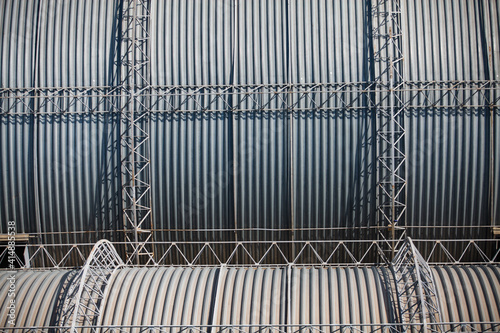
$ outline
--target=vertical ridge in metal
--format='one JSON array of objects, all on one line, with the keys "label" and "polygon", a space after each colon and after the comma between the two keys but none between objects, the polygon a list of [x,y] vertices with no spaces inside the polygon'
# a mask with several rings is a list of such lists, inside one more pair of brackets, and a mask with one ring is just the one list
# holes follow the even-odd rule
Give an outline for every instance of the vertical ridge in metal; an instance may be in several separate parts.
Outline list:
[{"label": "vertical ridge in metal", "polygon": [[[408,237],[402,245],[392,263],[396,284],[396,288],[400,310],[401,322],[404,324],[421,324],[420,331],[427,332],[440,332],[441,328],[439,324],[441,319],[438,296],[436,290],[432,272],[428,264],[414,245],[411,239]],[[403,327],[402,331],[412,330],[417,327],[408,325]]]},{"label": "vertical ridge in metal", "polygon": [[405,106],[400,90],[404,82],[402,71],[402,63],[403,59],[401,38],[402,30],[400,25],[401,17],[401,11],[400,0],[380,0],[372,7],[373,37],[375,81],[377,92],[375,109],[377,114],[378,125],[377,134],[377,172],[379,225],[389,230],[389,233],[380,233],[385,238],[393,239],[391,246],[392,256],[394,257],[396,245],[394,241],[397,237],[396,232],[404,223],[404,216],[406,209],[406,187],[405,168],[406,156],[404,150],[404,139],[405,131],[403,122]]},{"label": "vertical ridge in metal", "polygon": [[[151,196],[150,171],[150,145],[149,122],[151,108],[150,103],[150,60],[149,56],[150,36],[148,30],[150,18],[149,0],[123,0],[122,29],[121,87],[124,98],[121,111],[122,120],[121,125],[122,163],[123,205],[123,213],[125,233],[127,244],[127,262],[137,264],[154,262],[152,252],[146,244],[152,240]],[[142,255],[147,260],[140,260]]]},{"label": "vertical ridge in metal", "polygon": [[113,245],[108,240],[101,240],[95,244],[85,264],[72,282],[68,292],[61,316],[60,325],[71,332],[77,332],[77,327],[82,326],[91,327],[92,333],[98,329],[92,327],[96,324],[101,312],[101,305],[104,298],[106,286],[115,271],[124,264]]}]

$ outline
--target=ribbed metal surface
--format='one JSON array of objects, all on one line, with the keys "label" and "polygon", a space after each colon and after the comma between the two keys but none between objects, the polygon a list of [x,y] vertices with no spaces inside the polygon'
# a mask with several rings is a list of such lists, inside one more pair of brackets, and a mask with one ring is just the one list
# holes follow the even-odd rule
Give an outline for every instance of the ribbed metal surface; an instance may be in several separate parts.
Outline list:
[{"label": "ribbed metal surface", "polygon": [[131,269],[127,268],[118,271],[113,280],[109,285],[109,296],[103,306],[102,325],[109,325],[151,324],[160,325],[209,325],[215,277],[219,274],[217,270],[203,269],[199,268],[191,269],[160,268],[156,269]]},{"label": "ribbed metal surface", "polygon": [[[319,112],[313,98],[295,102],[302,112],[285,109],[278,99],[266,104],[266,94],[254,93],[250,96],[276,112],[264,112],[248,97],[244,107],[255,111],[238,114],[220,112],[211,114],[211,110],[231,111],[231,106],[218,101],[199,114],[153,114],[151,132],[153,225],[158,229],[313,228],[364,227],[376,224],[375,122],[369,101],[360,99],[354,106],[363,109]],[[169,0],[151,2],[151,68],[153,85],[229,85],[219,90],[230,94],[233,84],[265,84],[358,82],[373,81],[376,72],[371,57],[371,1],[194,1]],[[118,116],[107,115],[2,116],[0,128],[1,175],[0,220],[16,220],[19,232],[38,232],[37,218],[43,232],[121,230]],[[480,107],[484,102],[477,94],[471,101],[480,105],[471,110],[434,108],[410,109],[405,117],[408,189],[408,226],[460,226],[467,230],[409,232],[415,237],[490,237],[489,229],[469,228],[500,223],[500,184],[499,111]],[[119,1],[4,1],[0,2],[1,25],[1,87],[49,87],[117,85],[120,19]],[[500,80],[499,7],[497,1],[428,0],[419,2],[403,1],[402,25],[405,80]],[[155,233],[155,239],[288,239],[293,235],[289,231],[271,234],[244,231],[219,233]],[[195,97],[182,104],[183,97],[170,94],[153,104],[152,111],[183,111],[200,109]],[[40,112],[57,111],[62,102],[56,99],[28,106]],[[298,232],[294,238],[332,237],[332,233]],[[78,238],[46,237],[49,242],[78,242]],[[453,103],[453,96],[446,96],[437,106]],[[367,234],[347,233],[341,237],[372,237]],[[338,100],[322,106],[326,109],[343,105]],[[102,104],[102,111],[117,111],[112,105]],[[84,102],[96,103],[91,97]],[[78,111],[75,105],[67,110]]]},{"label": "ribbed metal surface", "polygon": [[67,288],[73,273],[69,271],[31,271],[17,272],[15,275],[15,298],[9,297],[9,292],[10,284],[7,280],[12,273],[3,270],[0,274],[1,283],[0,288],[0,303],[2,307],[0,313],[0,327],[13,327],[8,322],[8,307],[10,300],[15,299],[15,319],[16,327],[43,326],[53,326],[58,325],[57,320],[62,305],[61,298]]},{"label": "ribbed metal surface", "polygon": [[500,8],[497,1],[490,1],[486,0],[474,1],[427,0],[418,2],[407,0],[402,2],[403,52],[405,56],[404,65],[404,76],[407,81],[417,81],[476,80],[482,80],[487,79],[496,80],[500,79],[500,54],[499,41],[500,33],[499,22]]},{"label": "ribbed metal surface", "polygon": [[[103,302],[102,325],[221,325],[342,324],[377,324],[398,322],[398,309],[391,271],[384,267],[344,268],[184,268],[160,267],[156,268],[124,268],[116,272],[108,286],[107,297]],[[454,266],[436,267],[432,269],[439,298],[443,322],[500,322],[500,269],[496,266],[479,266]],[[59,313],[72,271],[27,271],[16,274],[17,284],[17,326],[40,326],[57,325]],[[0,323],[6,327],[8,272],[2,272],[1,276],[0,292],[3,302],[0,314]],[[487,326],[478,329],[487,330]]]},{"label": "ribbed metal surface", "polygon": [[359,324],[397,322],[397,304],[393,302],[391,292],[391,272],[386,270],[372,267],[352,268],[348,269],[340,268],[316,269],[293,269],[291,279],[291,323],[296,324],[310,323],[315,324],[324,324],[335,323],[344,324],[348,323]]},{"label": "ribbed metal surface", "polygon": [[[440,302],[440,307],[443,321],[448,322],[475,322],[485,321],[498,322],[500,319],[500,272],[497,267],[487,266],[451,266],[449,267],[440,267],[433,269],[433,273]],[[487,325],[473,325],[477,331],[487,331],[491,329]],[[449,329],[446,325],[444,329]]]}]

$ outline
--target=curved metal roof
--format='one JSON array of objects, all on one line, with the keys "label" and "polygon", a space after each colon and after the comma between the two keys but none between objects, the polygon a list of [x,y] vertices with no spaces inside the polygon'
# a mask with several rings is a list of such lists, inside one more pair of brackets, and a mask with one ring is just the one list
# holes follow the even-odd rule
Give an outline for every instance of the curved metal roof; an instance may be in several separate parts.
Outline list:
[{"label": "curved metal roof", "polygon": [[[385,267],[306,268],[185,268],[160,267],[156,268],[124,268],[117,271],[108,286],[107,295],[102,308],[102,325],[239,325],[243,324],[262,325],[307,324],[374,324],[393,323],[398,321],[398,306],[395,300],[392,273]],[[432,268],[440,301],[443,322],[500,322],[500,266],[445,266]],[[64,301],[65,292],[73,272],[69,271],[23,271],[16,274],[17,300],[17,326],[41,326],[58,325],[58,313]],[[7,277],[9,272],[0,272],[0,296],[1,302],[0,325],[6,327]]]}]

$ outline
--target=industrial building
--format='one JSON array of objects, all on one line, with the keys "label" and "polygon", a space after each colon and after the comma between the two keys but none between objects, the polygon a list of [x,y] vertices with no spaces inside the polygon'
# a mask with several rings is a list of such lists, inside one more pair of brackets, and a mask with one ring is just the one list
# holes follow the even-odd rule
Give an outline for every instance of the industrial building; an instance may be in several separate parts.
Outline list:
[{"label": "industrial building", "polygon": [[0,332],[273,332],[500,332],[500,2],[489,0],[0,0],[0,283]]}]

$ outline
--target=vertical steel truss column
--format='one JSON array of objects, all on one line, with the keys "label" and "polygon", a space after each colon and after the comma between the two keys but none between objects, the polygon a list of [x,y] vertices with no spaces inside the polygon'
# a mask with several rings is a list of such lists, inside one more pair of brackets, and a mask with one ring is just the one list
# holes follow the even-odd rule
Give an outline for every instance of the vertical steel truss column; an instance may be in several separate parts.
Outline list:
[{"label": "vertical steel truss column", "polygon": [[150,149],[149,122],[151,109],[150,104],[150,60],[149,56],[150,38],[148,30],[150,13],[148,0],[123,0],[122,27],[121,88],[123,94],[121,114],[122,118],[121,127],[122,163],[123,207],[123,213],[125,233],[127,244],[127,263],[148,264],[154,261],[153,253],[148,242],[152,241],[151,193],[150,174]]},{"label": "vertical steel truss column", "polygon": [[[432,273],[428,264],[416,248],[410,238],[407,238],[399,250],[392,263],[392,267],[394,274],[402,324],[423,324],[420,328],[423,332],[441,332],[441,326],[437,324],[441,322],[439,302]],[[415,325],[404,325],[402,331],[415,329]]]},{"label": "vertical steel truss column", "polygon": [[403,119],[406,106],[399,90],[404,83],[402,71],[402,62],[403,58],[401,37],[402,33],[400,24],[401,18],[401,9],[399,0],[377,0],[372,9],[373,28],[372,32],[374,52],[375,80],[377,90],[375,107],[378,121],[377,140],[377,174],[379,225],[381,229],[381,237],[393,240],[387,243],[394,258],[397,243],[396,239],[403,239],[404,231],[397,235],[397,230],[403,230],[404,223],[406,188],[405,168],[406,156],[404,150],[404,138],[405,132]]},{"label": "vertical steel truss column", "polygon": [[[95,244],[86,262],[70,286],[63,308],[61,315],[60,326],[66,330],[72,332],[77,332],[76,326],[86,326],[91,327],[97,323],[101,312],[102,301],[104,300],[106,287],[114,272],[120,267],[124,265],[123,261],[117,253],[113,245],[108,240],[101,240]],[[98,329],[91,328],[92,333]]]}]

